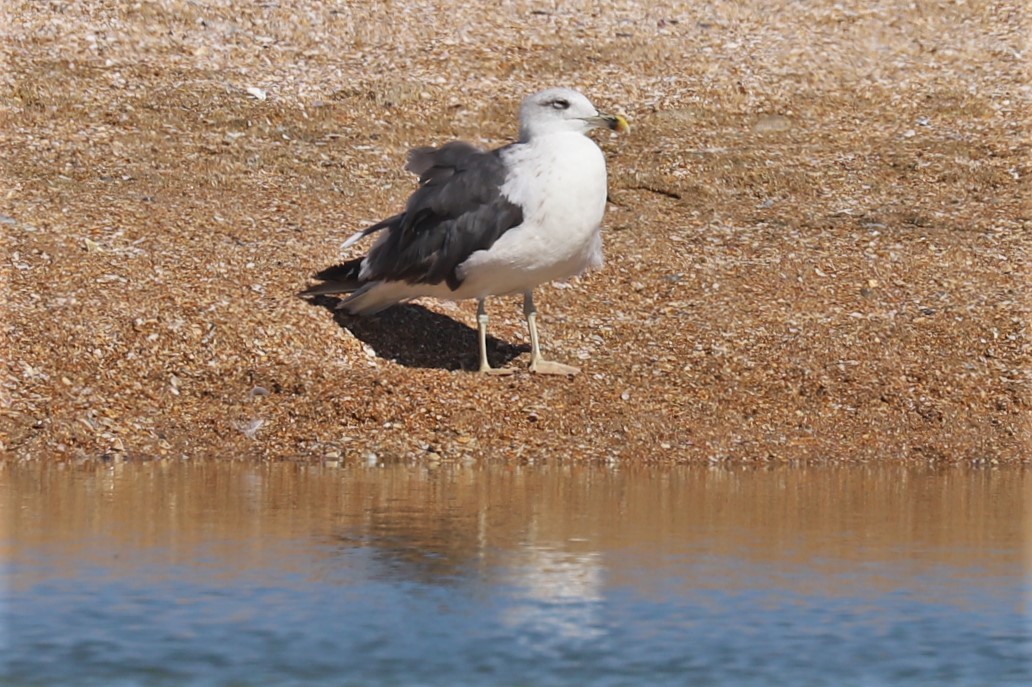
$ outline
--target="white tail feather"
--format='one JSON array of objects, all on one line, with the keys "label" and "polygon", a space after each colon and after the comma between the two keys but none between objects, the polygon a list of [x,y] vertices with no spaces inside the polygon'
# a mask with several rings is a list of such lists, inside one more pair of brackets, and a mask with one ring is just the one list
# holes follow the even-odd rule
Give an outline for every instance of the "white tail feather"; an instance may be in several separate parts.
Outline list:
[{"label": "white tail feather", "polygon": [[345,250],[363,238],[365,234],[364,231],[359,231],[354,234],[350,237],[342,244],[341,249],[342,251]]}]

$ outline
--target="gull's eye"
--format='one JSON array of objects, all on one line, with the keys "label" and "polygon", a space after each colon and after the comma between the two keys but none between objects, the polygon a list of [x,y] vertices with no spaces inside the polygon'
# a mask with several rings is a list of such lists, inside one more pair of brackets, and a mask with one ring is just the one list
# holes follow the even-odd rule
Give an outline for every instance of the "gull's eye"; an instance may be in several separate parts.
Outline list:
[{"label": "gull's eye", "polygon": [[554,109],[561,110],[565,110],[569,108],[570,104],[567,100],[560,98],[551,101],[550,104]]}]

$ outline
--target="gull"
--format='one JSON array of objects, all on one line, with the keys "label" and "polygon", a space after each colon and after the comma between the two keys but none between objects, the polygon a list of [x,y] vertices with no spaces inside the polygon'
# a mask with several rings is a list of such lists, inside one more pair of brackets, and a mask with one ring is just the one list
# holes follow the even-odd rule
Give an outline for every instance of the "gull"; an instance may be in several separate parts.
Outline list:
[{"label": "gull", "polygon": [[460,141],[410,150],[406,169],[419,177],[419,186],[410,196],[403,211],[354,234],[343,244],[345,249],[367,236],[378,235],[367,254],[324,269],[313,276],[320,282],[302,292],[301,296],[345,295],[338,307],[353,315],[371,315],[393,305],[424,296],[453,301],[476,298],[480,372],[509,375],[512,369],[491,367],[487,354],[487,297],[521,293],[531,344],[530,371],[543,374],[574,375],[580,369],[542,357],[532,290],[541,284],[578,275],[602,265],[601,223],[607,199],[607,169],[602,151],[587,134],[600,126],[621,133],[630,131],[625,117],[600,112],[582,93],[566,88],[553,88],[525,97],[519,111],[519,141],[490,151]]}]

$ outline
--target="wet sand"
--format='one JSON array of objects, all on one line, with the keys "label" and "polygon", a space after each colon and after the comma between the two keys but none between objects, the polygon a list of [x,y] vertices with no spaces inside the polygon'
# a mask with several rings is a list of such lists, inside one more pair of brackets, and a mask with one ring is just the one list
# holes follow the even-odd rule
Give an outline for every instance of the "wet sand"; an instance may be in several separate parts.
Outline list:
[{"label": "wet sand", "polygon": [[[211,7],[169,1],[72,5],[8,2],[0,13],[2,203],[0,449],[20,458],[282,458],[324,462],[592,460],[610,462],[957,462],[981,465],[1029,460],[1029,134],[1028,11],[1021,2],[970,3],[933,8],[885,1],[854,10],[833,2],[657,3],[429,3],[285,3]],[[557,84],[574,86],[633,123],[631,136],[598,138],[611,166],[604,269],[537,295],[546,352],[584,369],[575,379],[477,376],[474,305],[419,302],[359,321],[295,298],[310,273],[339,259],[339,245],[356,229],[397,210],[415,184],[402,168],[407,148],[461,137],[489,147],[508,142],[521,96]],[[524,368],[529,346],[516,298],[491,302],[493,361]]]}]

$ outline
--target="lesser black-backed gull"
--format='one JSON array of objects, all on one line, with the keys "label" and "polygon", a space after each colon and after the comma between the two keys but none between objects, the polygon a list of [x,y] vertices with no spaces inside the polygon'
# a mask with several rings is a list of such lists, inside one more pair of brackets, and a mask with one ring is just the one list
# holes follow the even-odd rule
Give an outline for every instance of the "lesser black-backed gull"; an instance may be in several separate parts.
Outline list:
[{"label": "lesser black-backed gull", "polygon": [[507,373],[512,370],[491,368],[487,357],[486,336],[488,317],[485,307],[486,297],[522,293],[531,342],[531,372],[554,374],[576,374],[579,368],[544,359],[541,355],[532,290],[541,284],[577,275],[602,263],[601,223],[607,199],[607,176],[605,159],[597,144],[584,134],[601,126],[620,132],[630,129],[624,117],[599,112],[581,92],[555,87],[527,97],[519,108],[520,134],[518,142],[486,152],[460,140],[442,145],[411,150],[406,169],[419,176],[419,188],[409,197],[405,210],[355,234],[344,244],[345,248],[373,233],[381,232],[367,255],[330,267],[313,276],[322,282],[304,291],[302,295],[347,294],[338,307],[356,315],[372,314],[398,303],[425,296],[451,300],[476,299],[481,372]]}]

